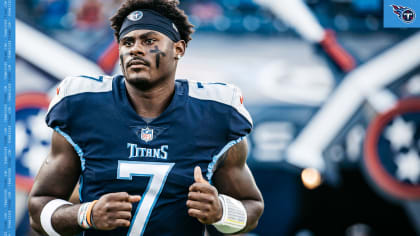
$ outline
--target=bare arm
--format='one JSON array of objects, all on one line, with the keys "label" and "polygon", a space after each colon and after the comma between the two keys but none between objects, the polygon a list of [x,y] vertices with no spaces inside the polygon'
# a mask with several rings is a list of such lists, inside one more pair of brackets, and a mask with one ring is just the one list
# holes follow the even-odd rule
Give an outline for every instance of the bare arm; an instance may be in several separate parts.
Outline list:
[{"label": "bare arm", "polygon": [[[61,199],[68,200],[79,178],[81,171],[80,160],[70,143],[62,136],[54,131],[51,144],[51,151],[42,165],[36,178],[30,194],[28,205],[31,221],[31,225],[37,232],[45,233],[41,226],[40,219],[40,215],[44,206],[50,201],[54,199]],[[66,205],[59,208],[52,217],[52,223],[56,231],[65,234],[74,234],[82,231],[77,224],[77,212],[80,205]]]},{"label": "bare arm", "polygon": [[216,187],[219,193],[225,194],[241,201],[245,207],[247,212],[247,226],[240,232],[249,232],[257,226],[259,219],[263,212],[264,204],[262,196],[256,184],[253,176],[246,163],[247,151],[247,145],[246,140],[244,140],[230,148],[224,156],[221,163],[218,165],[213,177],[214,186]]},{"label": "bare arm", "polygon": [[[51,152],[42,166],[35,180],[35,182],[30,194],[28,206],[30,215],[31,225],[37,232],[44,233],[40,222],[40,215],[45,205],[50,201],[54,199],[60,199],[69,200],[81,173],[81,169],[80,160],[70,143],[62,136],[54,131],[51,146]],[[128,227],[130,224],[132,203],[140,200],[140,196],[132,196],[124,192],[111,193],[101,196],[92,209],[93,220],[97,228],[103,230],[111,230],[120,227]],[[54,230],[62,235],[73,235],[83,230],[77,223],[78,210],[82,204],[66,205],[59,208],[53,213],[51,220]]]},{"label": "bare arm", "polygon": [[264,204],[262,196],[246,163],[247,149],[246,141],[244,140],[231,148],[224,154],[217,164],[217,168],[213,176],[214,187],[205,181],[202,176],[198,167],[195,171],[195,178],[196,182],[190,186],[190,191],[188,197],[187,205],[189,208],[188,212],[190,216],[196,217],[199,221],[205,224],[211,224],[217,222],[222,216],[223,211],[217,195],[220,193],[230,196],[242,202],[247,212],[247,222],[245,228],[239,232],[248,232],[255,228],[262,213],[264,208]]}]

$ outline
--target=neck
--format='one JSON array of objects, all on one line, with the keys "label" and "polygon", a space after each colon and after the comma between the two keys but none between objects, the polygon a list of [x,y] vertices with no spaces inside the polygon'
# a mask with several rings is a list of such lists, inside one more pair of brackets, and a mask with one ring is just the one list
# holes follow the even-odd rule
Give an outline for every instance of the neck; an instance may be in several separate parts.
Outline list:
[{"label": "neck", "polygon": [[165,110],[172,100],[175,89],[175,80],[173,79],[166,82],[167,83],[162,83],[158,86],[151,88],[147,90],[141,90],[131,85],[126,81],[125,82],[126,87],[129,100],[134,108],[137,114],[142,117],[149,118],[154,118],[158,116]]}]

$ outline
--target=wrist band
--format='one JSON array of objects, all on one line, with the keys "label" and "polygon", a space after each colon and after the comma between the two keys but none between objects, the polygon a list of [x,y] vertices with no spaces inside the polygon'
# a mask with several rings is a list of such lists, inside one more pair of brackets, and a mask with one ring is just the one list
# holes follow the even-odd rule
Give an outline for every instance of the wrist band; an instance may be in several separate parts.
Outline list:
[{"label": "wrist band", "polygon": [[90,228],[86,218],[87,212],[87,210],[90,204],[90,202],[86,203],[83,203],[80,207],[78,211],[78,224],[81,228],[85,229],[89,229]]},{"label": "wrist band", "polygon": [[61,199],[54,199],[46,204],[43,208],[40,217],[41,225],[44,231],[50,236],[60,236],[54,229],[52,225],[51,220],[53,213],[60,207],[64,205],[71,205],[73,204],[69,202]]},{"label": "wrist band", "polygon": [[91,227],[96,228],[96,226],[94,224],[93,220],[93,216],[92,211],[94,206],[98,200],[94,200],[89,206],[87,213],[87,216],[86,216],[88,223]]},{"label": "wrist band", "polygon": [[229,233],[227,234],[238,232],[244,228],[245,228],[247,220],[247,213],[245,208],[241,202],[233,198],[223,194],[220,194],[219,197],[223,210],[223,214],[221,219],[217,222],[213,224],[217,230],[223,233]]},{"label": "wrist band", "polygon": [[78,223],[81,228],[85,229],[89,229],[92,227],[96,228],[95,227],[93,223],[92,216],[93,216],[92,213],[93,206],[96,204],[97,200],[94,200],[94,201],[86,203],[83,203],[80,207],[78,211]]}]

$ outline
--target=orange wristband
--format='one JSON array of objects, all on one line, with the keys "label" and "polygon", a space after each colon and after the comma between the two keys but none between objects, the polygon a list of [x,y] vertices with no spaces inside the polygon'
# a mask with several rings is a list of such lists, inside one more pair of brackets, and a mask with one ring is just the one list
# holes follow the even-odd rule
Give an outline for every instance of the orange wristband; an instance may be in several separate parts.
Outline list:
[{"label": "orange wristband", "polygon": [[86,216],[88,224],[90,227],[94,227],[93,220],[91,219],[92,211],[92,210],[94,206],[98,200],[94,200],[89,206],[89,208],[88,208]]}]

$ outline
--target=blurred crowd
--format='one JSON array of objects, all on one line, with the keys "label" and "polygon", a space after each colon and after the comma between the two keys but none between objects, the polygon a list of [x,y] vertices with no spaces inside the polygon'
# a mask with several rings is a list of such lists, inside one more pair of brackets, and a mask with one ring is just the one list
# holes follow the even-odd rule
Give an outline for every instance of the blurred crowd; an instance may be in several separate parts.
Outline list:
[{"label": "blurred crowd", "polygon": [[19,5],[17,6],[24,8],[32,13],[32,14],[26,16],[27,19],[40,26],[44,29],[52,30],[63,29],[70,29],[74,28],[79,29],[97,29],[103,27],[105,20],[112,14],[114,9],[123,1],[119,0],[75,0],[71,1],[67,0],[27,0],[23,1],[17,1]]},{"label": "blurred crowd", "polygon": [[[182,9],[185,9],[194,25],[201,31],[213,31],[240,33],[249,32],[253,32],[267,34],[274,34],[287,31],[288,27],[274,17],[271,12],[258,6],[253,0],[218,0],[214,1],[206,0],[182,0],[181,5]],[[76,29],[81,30],[97,30],[108,27],[107,19],[112,15],[117,7],[121,4],[122,0],[17,0],[19,18],[23,18],[39,26],[48,31]],[[357,0],[353,1],[344,1],[334,0],[327,4],[323,1],[319,0],[307,0],[306,2],[313,8],[314,12],[321,17],[321,23],[326,23],[330,27],[338,31],[353,30],[377,30],[380,24],[378,16],[381,16],[381,1],[373,0],[361,1]]]},{"label": "blurred crowd", "polygon": [[[110,47],[114,39],[108,20],[114,13],[123,0],[17,0],[17,18],[34,27],[79,53],[96,62],[101,54]],[[290,36],[296,36],[295,32],[283,21],[277,18],[270,10],[260,6],[252,0],[183,0],[180,7],[185,10],[190,20],[195,26],[196,32],[229,35],[260,35],[265,37]],[[350,1],[333,0],[329,1],[315,0],[305,0],[311,8],[322,25],[338,32],[373,32],[380,29],[382,11],[380,1],[376,0],[370,0],[362,1],[358,0]]]}]

